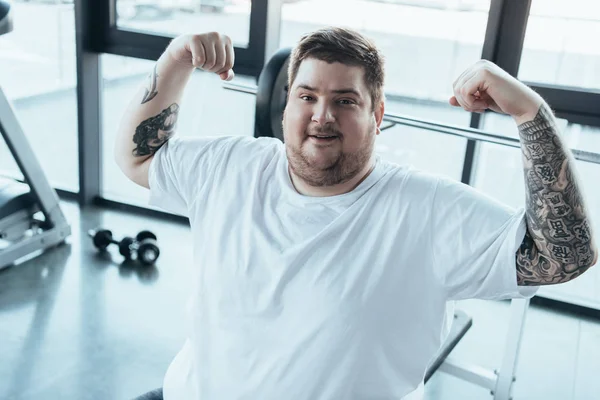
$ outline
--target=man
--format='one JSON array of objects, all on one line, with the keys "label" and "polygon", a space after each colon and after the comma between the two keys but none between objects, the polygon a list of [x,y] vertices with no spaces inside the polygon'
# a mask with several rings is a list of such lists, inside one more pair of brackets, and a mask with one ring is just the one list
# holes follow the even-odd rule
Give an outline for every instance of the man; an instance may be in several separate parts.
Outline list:
[{"label": "man", "polygon": [[289,96],[283,119],[285,144],[273,138],[229,137],[200,137],[185,139],[173,136],[182,92],[195,67],[232,79],[234,56],[230,38],[216,33],[180,36],[171,43],[124,115],[116,148],[116,160],[128,178],[150,190],[151,203],[189,217],[193,236],[195,272],[186,342],[168,370],[164,383],[165,399],[421,399],[425,370],[448,333],[446,301],[469,298],[495,299],[532,296],[539,285],[566,282],[582,274],[597,261],[588,217],[570,153],[559,137],[551,111],[540,96],[490,62],[480,61],[457,78],[450,104],[475,113],[490,109],[512,115],[520,129],[527,195],[526,207],[515,212],[461,183],[384,161],[372,151],[384,113],[383,60],[375,45],[355,31],[333,28],[316,31],[304,37],[293,52],[289,70]]}]

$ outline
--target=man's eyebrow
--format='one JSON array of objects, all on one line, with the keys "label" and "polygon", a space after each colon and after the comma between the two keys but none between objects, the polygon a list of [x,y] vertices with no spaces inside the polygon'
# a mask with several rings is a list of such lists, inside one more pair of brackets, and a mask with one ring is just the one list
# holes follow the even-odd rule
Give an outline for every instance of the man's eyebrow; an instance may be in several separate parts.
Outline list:
[{"label": "man's eyebrow", "polygon": [[[344,88],[340,89],[333,90],[330,92],[337,94],[352,94],[358,97],[361,97],[359,92],[356,89],[352,88]],[[299,89],[303,89],[315,92],[319,91],[315,88],[305,84],[301,84],[296,87]]]}]

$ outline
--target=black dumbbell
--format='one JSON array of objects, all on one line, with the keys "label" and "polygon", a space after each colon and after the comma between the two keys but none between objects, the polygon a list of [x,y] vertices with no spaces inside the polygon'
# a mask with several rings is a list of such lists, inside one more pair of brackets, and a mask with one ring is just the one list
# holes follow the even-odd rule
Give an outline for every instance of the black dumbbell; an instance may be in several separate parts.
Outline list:
[{"label": "black dumbbell", "polygon": [[90,230],[88,233],[97,249],[104,251],[111,244],[117,244],[119,248],[119,252],[127,261],[136,258],[143,264],[150,265],[154,264],[160,254],[156,239],[156,235],[149,231],[142,231],[137,235],[135,239],[131,237],[125,237],[120,241],[114,240],[111,230],[101,229],[99,230]]},{"label": "black dumbbell", "polygon": [[152,232],[148,231],[142,231],[137,234],[136,238],[137,252],[137,257],[139,261],[146,265],[154,264],[156,260],[160,255],[160,251],[157,244],[157,237]]}]

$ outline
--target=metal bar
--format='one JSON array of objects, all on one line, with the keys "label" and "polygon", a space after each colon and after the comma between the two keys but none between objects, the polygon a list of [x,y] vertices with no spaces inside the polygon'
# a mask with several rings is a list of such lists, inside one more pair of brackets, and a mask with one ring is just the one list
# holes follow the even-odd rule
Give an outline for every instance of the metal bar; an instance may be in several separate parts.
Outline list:
[{"label": "metal bar", "polygon": [[426,384],[433,375],[444,362],[457,345],[472,326],[472,318],[467,315],[464,311],[456,310],[455,311],[450,332],[439,350],[428,367],[425,374],[424,383]]},{"label": "metal bar", "polygon": [[442,133],[480,141],[504,145],[514,147],[520,147],[519,140],[515,138],[495,134],[472,128],[463,127],[430,121],[402,115],[392,114],[384,114],[383,119],[401,125],[413,127]]},{"label": "metal bar", "polygon": [[529,305],[529,299],[513,299],[511,302],[509,327],[508,329],[504,355],[500,368],[497,373],[497,379],[494,391],[494,400],[508,400],[511,398],[513,382],[516,380],[516,371],[524,327],[527,309]]},{"label": "metal bar", "polygon": [[495,388],[497,377],[492,371],[477,365],[472,365],[458,362],[453,357],[448,357],[443,364],[439,367],[438,371],[442,371],[456,377],[472,383],[484,388],[491,390]]},{"label": "metal bar", "polygon": [[[395,125],[402,125],[447,134],[481,142],[485,142],[512,147],[520,148],[520,141],[516,138],[500,135],[488,132],[478,129],[458,126],[397,114],[385,113],[383,120],[392,123],[384,128],[388,129]],[[600,153],[596,153],[577,149],[571,149],[575,159],[596,164],[600,164]],[[257,87],[249,85],[228,82],[223,84],[224,89],[236,91],[255,95],[257,91]]]},{"label": "metal bar", "polygon": [[[400,125],[404,125],[413,127],[442,133],[474,140],[507,146],[516,148],[520,148],[520,143],[519,139],[495,134],[476,129],[455,126],[424,120],[419,120],[411,117],[388,114],[384,114],[384,120],[390,121]],[[595,153],[577,149],[570,149],[575,159],[596,164],[600,164],[600,153]]]}]

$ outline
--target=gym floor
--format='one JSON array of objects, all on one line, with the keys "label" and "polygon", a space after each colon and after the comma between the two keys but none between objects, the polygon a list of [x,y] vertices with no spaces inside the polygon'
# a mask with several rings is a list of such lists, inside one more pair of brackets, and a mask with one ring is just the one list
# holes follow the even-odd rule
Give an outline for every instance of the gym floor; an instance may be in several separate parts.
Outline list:
[{"label": "gym floor", "polygon": [[[188,225],[169,220],[98,208],[79,209],[76,203],[63,200],[62,205],[73,231],[68,243],[18,265],[0,271],[0,399],[112,399],[129,399],[161,385],[165,371],[184,340],[185,303],[190,287],[188,278],[192,257]],[[528,313],[513,394],[515,399],[533,399],[587,400],[597,399],[600,392],[600,321],[589,319],[531,306]],[[473,317],[473,326],[451,354],[455,359],[493,369],[499,366],[506,337],[509,302],[461,301],[457,306]],[[162,253],[155,268],[144,268],[124,263],[115,246],[102,256],[96,252],[86,231],[97,227],[112,229],[117,239],[148,228],[157,234]],[[438,371],[426,386],[426,400],[491,399],[489,391]]]}]

